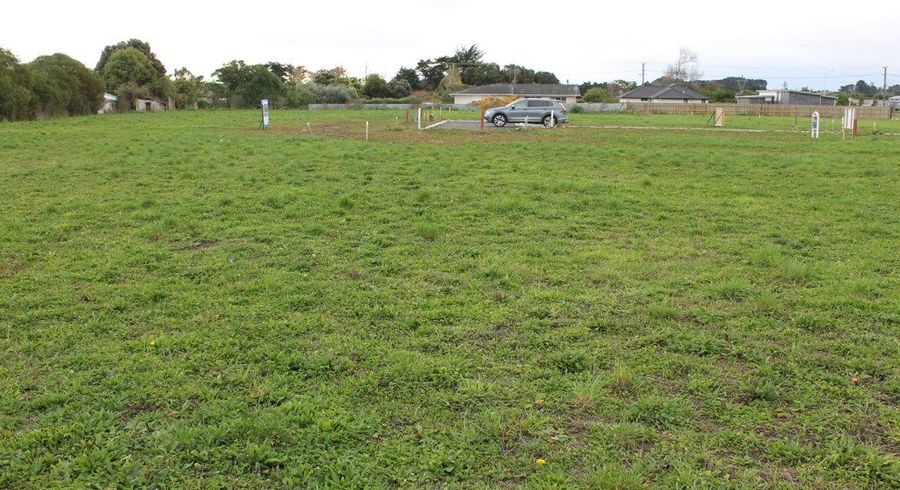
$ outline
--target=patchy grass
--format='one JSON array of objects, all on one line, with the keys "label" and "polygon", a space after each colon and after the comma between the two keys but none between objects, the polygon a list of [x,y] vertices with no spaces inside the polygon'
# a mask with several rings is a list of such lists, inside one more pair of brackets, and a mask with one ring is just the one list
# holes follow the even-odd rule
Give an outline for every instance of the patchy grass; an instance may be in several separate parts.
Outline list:
[{"label": "patchy grass", "polygon": [[[0,125],[0,487],[321,488],[712,488],[729,487],[896,488],[900,482],[900,346],[900,255],[900,148],[895,137],[865,134],[853,143],[828,134],[816,142],[802,135],[562,129],[473,133],[452,131],[417,133],[397,111],[274,112],[272,131],[257,131],[257,112],[188,112],[63,119]],[[680,116],[577,115],[580,121],[678,127],[699,117]],[[370,143],[362,143],[365,119],[371,120]]]}]

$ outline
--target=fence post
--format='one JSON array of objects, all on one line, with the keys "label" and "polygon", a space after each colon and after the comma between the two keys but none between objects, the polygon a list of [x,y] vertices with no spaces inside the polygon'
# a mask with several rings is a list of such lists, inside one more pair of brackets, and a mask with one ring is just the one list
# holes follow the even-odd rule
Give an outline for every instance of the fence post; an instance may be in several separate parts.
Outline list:
[{"label": "fence post", "polygon": [[365,141],[368,141],[369,139],[369,121],[366,121],[365,128]]}]

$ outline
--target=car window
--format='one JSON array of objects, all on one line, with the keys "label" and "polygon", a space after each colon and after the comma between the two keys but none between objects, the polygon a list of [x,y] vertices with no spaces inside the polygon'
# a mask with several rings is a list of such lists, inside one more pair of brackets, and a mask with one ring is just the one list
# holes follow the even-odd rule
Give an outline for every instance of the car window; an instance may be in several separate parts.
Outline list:
[{"label": "car window", "polygon": [[537,107],[548,107],[549,105],[548,101],[538,100],[529,100],[528,103],[528,107],[532,108]]}]

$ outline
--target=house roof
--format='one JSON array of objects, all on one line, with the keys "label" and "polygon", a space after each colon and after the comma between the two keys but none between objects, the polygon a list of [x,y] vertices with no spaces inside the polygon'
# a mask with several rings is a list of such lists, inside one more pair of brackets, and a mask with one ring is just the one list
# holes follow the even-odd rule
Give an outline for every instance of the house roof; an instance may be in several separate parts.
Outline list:
[{"label": "house roof", "polygon": [[828,95],[821,93],[794,90],[782,89],[775,90],[762,90],[758,91],[758,95],[763,96],[772,96],[778,93],[784,93],[805,95],[824,98],[835,99],[838,97]]},{"label": "house roof", "polygon": [[621,96],[621,98],[652,99],[692,99],[707,100],[707,97],[687,87],[681,86],[677,84],[671,84],[666,86],[652,85],[643,85]]},{"label": "house roof", "polygon": [[506,95],[525,96],[576,97],[581,95],[578,85],[555,84],[490,84],[488,85],[476,86],[467,88],[453,93],[450,95]]}]

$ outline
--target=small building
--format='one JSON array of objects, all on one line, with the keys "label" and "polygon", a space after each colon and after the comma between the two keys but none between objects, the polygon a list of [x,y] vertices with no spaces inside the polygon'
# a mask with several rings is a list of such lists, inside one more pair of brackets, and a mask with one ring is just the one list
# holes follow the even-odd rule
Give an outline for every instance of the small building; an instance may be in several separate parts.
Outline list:
[{"label": "small building", "polygon": [[166,111],[167,107],[166,103],[160,100],[153,98],[136,98],[134,102],[135,106],[135,111],[140,112],[153,112]]},{"label": "small building", "polygon": [[97,113],[100,114],[115,112],[118,100],[118,97],[112,94],[108,93],[103,93],[103,103],[100,109],[98,109]]},{"label": "small building", "polygon": [[837,104],[837,97],[829,96],[824,94],[780,89],[781,90],[764,90],[760,91],[755,95],[748,95],[736,96],[737,104],[782,104],[805,105],[821,105],[832,106]]},{"label": "small building", "polygon": [[663,103],[708,103],[708,98],[692,89],[675,83],[663,86],[657,85],[644,85],[637,88],[624,94],[620,98],[620,102],[640,102]]},{"label": "small building", "polygon": [[580,94],[579,85],[553,84],[490,84],[488,85],[470,87],[450,94],[454,99],[454,104],[470,104],[488,98],[520,97],[525,98],[548,98],[561,101],[567,104],[575,104]]}]

